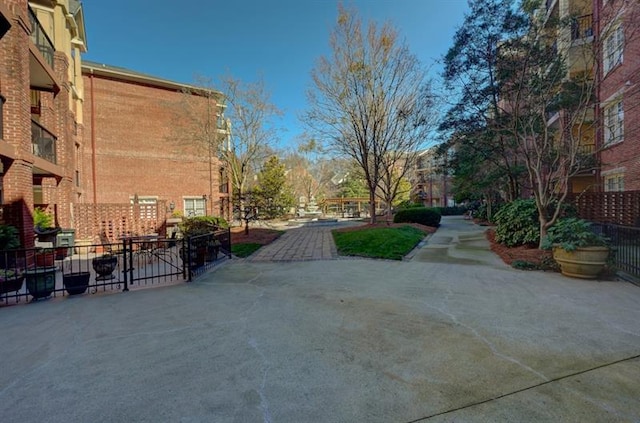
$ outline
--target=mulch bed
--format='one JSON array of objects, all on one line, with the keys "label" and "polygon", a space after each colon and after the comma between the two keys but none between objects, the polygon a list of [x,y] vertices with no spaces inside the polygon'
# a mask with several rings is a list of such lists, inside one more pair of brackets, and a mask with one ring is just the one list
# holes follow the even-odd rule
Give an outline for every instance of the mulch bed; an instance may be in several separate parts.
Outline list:
[{"label": "mulch bed", "polygon": [[515,260],[531,263],[541,268],[548,268],[553,263],[552,252],[538,249],[537,246],[528,245],[515,247],[508,247],[495,241],[495,233],[494,229],[488,229],[486,233],[487,238],[490,243],[491,250],[497,254],[506,264],[511,265]]},{"label": "mulch bed", "polygon": [[232,245],[244,243],[254,243],[264,245],[269,244],[282,235],[282,231],[264,228],[254,228],[250,227],[248,235],[244,233],[244,227],[233,227],[231,230],[231,241]]}]

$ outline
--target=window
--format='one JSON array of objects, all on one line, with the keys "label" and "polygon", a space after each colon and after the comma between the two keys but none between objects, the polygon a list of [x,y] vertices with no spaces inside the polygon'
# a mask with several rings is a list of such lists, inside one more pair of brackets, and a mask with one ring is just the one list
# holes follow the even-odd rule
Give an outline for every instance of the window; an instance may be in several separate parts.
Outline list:
[{"label": "window", "polygon": [[606,106],[604,110],[604,136],[605,146],[623,141],[624,135],[624,115],[623,102],[621,98],[613,101]]},{"label": "window", "polygon": [[612,27],[610,35],[609,33],[604,40],[603,59],[604,74],[606,74],[613,68],[623,62],[624,38],[623,26],[619,23],[616,26]]},{"label": "window", "polygon": [[196,197],[192,198],[184,198],[184,213],[186,217],[201,216],[205,216],[205,199],[201,197]]},{"label": "window", "polygon": [[607,192],[624,191],[624,174],[613,174],[611,175],[606,175],[604,178],[604,190]]}]

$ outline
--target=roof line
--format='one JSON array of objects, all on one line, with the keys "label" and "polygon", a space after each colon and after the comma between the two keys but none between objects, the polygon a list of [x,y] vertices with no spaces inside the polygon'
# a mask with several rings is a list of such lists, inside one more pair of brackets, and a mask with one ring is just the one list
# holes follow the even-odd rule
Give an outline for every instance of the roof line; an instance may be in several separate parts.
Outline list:
[{"label": "roof line", "polygon": [[169,80],[138,72],[130,70],[125,68],[112,66],[95,62],[83,60],[82,65],[82,69],[83,73],[87,73],[105,76],[122,80],[152,85],[163,88],[181,90],[186,88],[198,92],[212,92],[224,96],[221,92],[217,90],[200,87],[190,84],[182,83]]}]

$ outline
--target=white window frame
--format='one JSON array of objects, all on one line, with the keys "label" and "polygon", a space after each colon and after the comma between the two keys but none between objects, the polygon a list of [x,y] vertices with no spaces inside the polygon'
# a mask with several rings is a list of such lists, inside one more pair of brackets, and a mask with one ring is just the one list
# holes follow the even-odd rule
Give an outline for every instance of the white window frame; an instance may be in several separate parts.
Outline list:
[{"label": "white window frame", "polygon": [[623,62],[624,50],[624,31],[621,22],[617,22],[610,28],[611,32],[603,41],[603,73],[606,75],[615,67]]},{"label": "white window frame", "polygon": [[624,173],[615,173],[617,174],[604,175],[604,192],[617,192],[624,191]]},{"label": "white window frame", "polygon": [[201,196],[199,197],[195,196],[193,197],[183,197],[184,215],[186,217],[202,216],[206,215],[206,199]]},{"label": "white window frame", "polygon": [[618,97],[606,103],[603,111],[604,115],[604,142],[605,146],[616,144],[624,140],[624,105],[622,97]]}]

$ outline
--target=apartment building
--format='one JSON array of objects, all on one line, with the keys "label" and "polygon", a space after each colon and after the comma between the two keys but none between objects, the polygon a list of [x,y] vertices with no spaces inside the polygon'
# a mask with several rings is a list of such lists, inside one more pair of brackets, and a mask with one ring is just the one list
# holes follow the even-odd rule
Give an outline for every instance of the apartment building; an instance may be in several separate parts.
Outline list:
[{"label": "apartment building", "polygon": [[[594,23],[594,0],[545,0],[544,19],[556,32],[554,48],[566,59],[566,79],[584,78],[592,80],[596,77],[597,46]],[[597,120],[595,118],[595,108],[590,106],[583,118],[573,119],[566,110],[560,110],[548,116],[547,126],[558,134],[564,131],[570,131],[573,138],[578,138],[579,148],[576,156],[576,160],[580,166],[580,171],[571,177],[569,183],[569,191],[576,193],[599,190],[598,172],[599,168],[596,141]],[[570,19],[571,25],[558,24]]]},{"label": "apartment building", "polygon": [[126,69],[95,63],[82,63],[80,55],[88,50],[82,3],[77,0],[0,0],[0,199],[0,223],[15,225],[19,230],[23,247],[33,246],[33,212],[36,207],[45,208],[55,216],[55,223],[61,227],[74,228],[74,206],[80,204],[103,206],[109,204],[156,204],[160,220],[178,210],[187,216],[209,214],[229,217],[231,212],[227,174],[211,147],[203,146],[197,122],[203,113],[212,116],[216,139],[228,136],[228,121],[224,119],[220,93],[170,81]]},{"label": "apartment building", "polygon": [[1,221],[19,227],[24,247],[33,246],[33,206],[43,207],[55,214],[57,225],[68,227],[71,222],[70,204],[77,198],[79,191],[75,177],[78,168],[77,153],[83,142],[83,94],[82,79],[80,75],[80,56],[87,46],[82,5],[77,0],[0,0],[0,198],[2,205]]},{"label": "apartment building", "polygon": [[[221,93],[170,81],[119,67],[85,61],[82,66],[82,76],[85,89],[84,116],[85,120],[84,145],[80,158],[82,169],[79,180],[83,195],[77,201],[97,204],[124,203],[155,204],[161,201],[172,211],[181,211],[186,216],[209,214],[230,217],[229,185],[226,171],[215,153],[217,146],[208,143],[223,143],[228,133],[224,116]],[[217,126],[217,139],[205,140],[207,125]]]},{"label": "apartment building", "polygon": [[601,46],[599,53],[598,74],[598,112],[601,122],[597,135],[601,161],[600,178],[603,191],[629,191],[640,190],[640,2],[621,0],[595,0],[595,32]]}]

